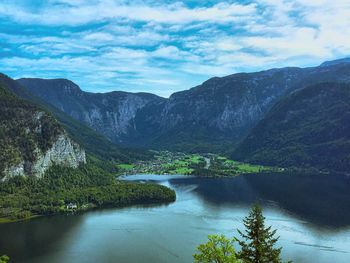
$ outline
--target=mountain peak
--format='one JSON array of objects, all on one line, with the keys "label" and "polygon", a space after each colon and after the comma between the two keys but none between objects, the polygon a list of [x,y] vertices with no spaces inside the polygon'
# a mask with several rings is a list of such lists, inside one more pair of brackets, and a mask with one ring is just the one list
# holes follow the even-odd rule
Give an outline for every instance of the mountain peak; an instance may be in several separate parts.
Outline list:
[{"label": "mountain peak", "polygon": [[350,57],[346,57],[348,58],[344,58],[331,61],[327,61],[321,64],[320,66],[323,67],[331,66],[339,64],[350,64]]},{"label": "mountain peak", "polygon": [[57,91],[62,91],[66,93],[78,93],[82,92],[79,86],[72,81],[67,79],[59,78],[61,79],[50,79],[30,78],[22,78],[17,80],[18,82],[24,86],[26,86],[30,89],[35,86],[35,87],[40,88],[49,89]]}]

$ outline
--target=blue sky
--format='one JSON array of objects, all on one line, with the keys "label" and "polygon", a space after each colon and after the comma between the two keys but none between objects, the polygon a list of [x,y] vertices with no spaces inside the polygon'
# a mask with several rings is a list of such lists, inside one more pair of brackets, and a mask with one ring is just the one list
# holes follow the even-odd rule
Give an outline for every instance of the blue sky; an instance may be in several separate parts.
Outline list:
[{"label": "blue sky", "polygon": [[350,0],[285,0],[226,1],[214,0],[210,1],[190,0],[186,1],[150,0],[146,1],[88,0],[0,0],[0,71],[13,77],[68,78],[77,83],[83,90],[97,92],[117,90],[152,92],[162,96],[168,96],[173,92],[190,88],[214,76],[222,76],[243,71],[255,71],[273,67],[317,65],[323,61],[350,56]]}]

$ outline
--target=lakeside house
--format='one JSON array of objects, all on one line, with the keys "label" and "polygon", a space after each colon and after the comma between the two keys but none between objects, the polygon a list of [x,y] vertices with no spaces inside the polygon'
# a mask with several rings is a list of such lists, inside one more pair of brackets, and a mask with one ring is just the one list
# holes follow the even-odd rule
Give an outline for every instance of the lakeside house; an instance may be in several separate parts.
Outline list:
[{"label": "lakeside house", "polygon": [[77,209],[77,204],[70,203],[65,207],[69,210],[73,210]]}]

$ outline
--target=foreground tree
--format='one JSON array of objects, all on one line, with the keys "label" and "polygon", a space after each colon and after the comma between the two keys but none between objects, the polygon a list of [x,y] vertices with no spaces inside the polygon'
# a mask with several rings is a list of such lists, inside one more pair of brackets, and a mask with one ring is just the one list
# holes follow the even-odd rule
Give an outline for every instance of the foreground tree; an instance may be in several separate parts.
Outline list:
[{"label": "foreground tree", "polygon": [[275,248],[276,243],[279,238],[275,236],[277,230],[272,230],[271,227],[265,227],[265,217],[263,216],[261,207],[258,205],[254,205],[251,210],[249,214],[243,221],[246,229],[243,234],[239,229],[238,231],[243,240],[236,239],[241,247],[241,251],[238,253],[238,257],[245,263],[278,263],[282,262],[280,256],[282,248]]},{"label": "foreground tree", "polygon": [[5,255],[4,255],[0,257],[0,263],[5,263],[9,262],[9,257]]},{"label": "foreground tree", "polygon": [[241,262],[236,258],[236,255],[232,240],[227,239],[224,235],[208,235],[208,243],[199,245],[197,249],[198,249],[199,253],[193,255],[194,259],[196,263],[237,263]]}]

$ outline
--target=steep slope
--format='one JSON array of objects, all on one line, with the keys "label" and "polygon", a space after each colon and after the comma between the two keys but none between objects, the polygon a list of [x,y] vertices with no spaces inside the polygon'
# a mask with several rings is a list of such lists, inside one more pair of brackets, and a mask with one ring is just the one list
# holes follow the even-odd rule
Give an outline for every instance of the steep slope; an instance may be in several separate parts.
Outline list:
[{"label": "steep slope", "polygon": [[346,60],[340,60],[317,67],[307,68],[287,68],[275,69],[254,73],[240,73],[221,78],[213,78],[194,88],[173,94],[168,100],[162,103],[152,103],[141,109],[136,116],[135,125],[137,134],[135,139],[142,138],[139,142],[146,141],[148,145],[163,148],[171,148],[179,150],[204,149],[213,150],[215,145],[219,146],[218,150],[224,151],[235,143],[244,138],[273,105],[283,96],[299,88],[313,84],[327,81],[350,82],[350,63]]},{"label": "steep slope", "polygon": [[[95,130],[105,135],[112,140],[128,145],[186,151],[202,151],[206,152],[223,151],[232,147],[249,133],[252,128],[263,118],[268,111],[280,98],[296,89],[323,82],[350,82],[350,63],[347,59],[325,63],[318,67],[304,68],[282,68],[253,73],[241,73],[219,78],[213,78],[194,88],[171,95],[169,99],[164,99],[147,94],[148,100],[138,94],[121,93],[95,94],[83,92],[73,83],[60,80],[43,80],[23,79],[17,80],[32,92],[48,102],[63,110],[75,119],[87,124]],[[74,106],[64,106],[66,104]]]},{"label": "steep slope", "polygon": [[13,176],[28,176],[30,175],[40,177],[53,165],[58,165],[77,168],[81,163],[86,163],[84,150],[69,138],[64,130],[52,116],[43,110],[32,104],[20,99],[7,89],[0,85],[0,179],[3,180]]},{"label": "steep slope", "polygon": [[95,93],[84,92],[74,83],[65,79],[53,79],[49,80],[39,79],[18,79],[17,81],[22,85],[27,88],[35,95],[59,109],[78,121],[85,124],[104,135],[113,141],[122,144],[127,137],[128,130],[132,130],[134,125],[133,121],[137,111],[151,101],[161,101],[163,99],[155,95],[146,93],[129,93],[125,92]]},{"label": "steep slope", "polygon": [[350,84],[328,83],[321,83],[323,84],[314,85],[295,92],[284,98],[273,107],[262,121],[254,128],[250,134],[239,146],[235,151],[232,157],[241,160],[258,163],[288,167],[292,166],[299,167],[315,167],[321,169],[346,172],[350,171]]},{"label": "steep slope", "polygon": [[101,134],[82,123],[69,116],[57,108],[34,95],[27,89],[21,85],[16,81],[5,75],[0,73],[0,84],[6,87],[18,96],[33,103],[42,107],[53,114],[58,121],[62,124],[65,130],[69,133],[70,137],[80,145],[84,147],[89,154],[95,155],[99,158],[123,162],[128,162],[137,159],[149,158],[150,154],[149,152],[143,150],[129,149],[117,145],[112,143]]}]

